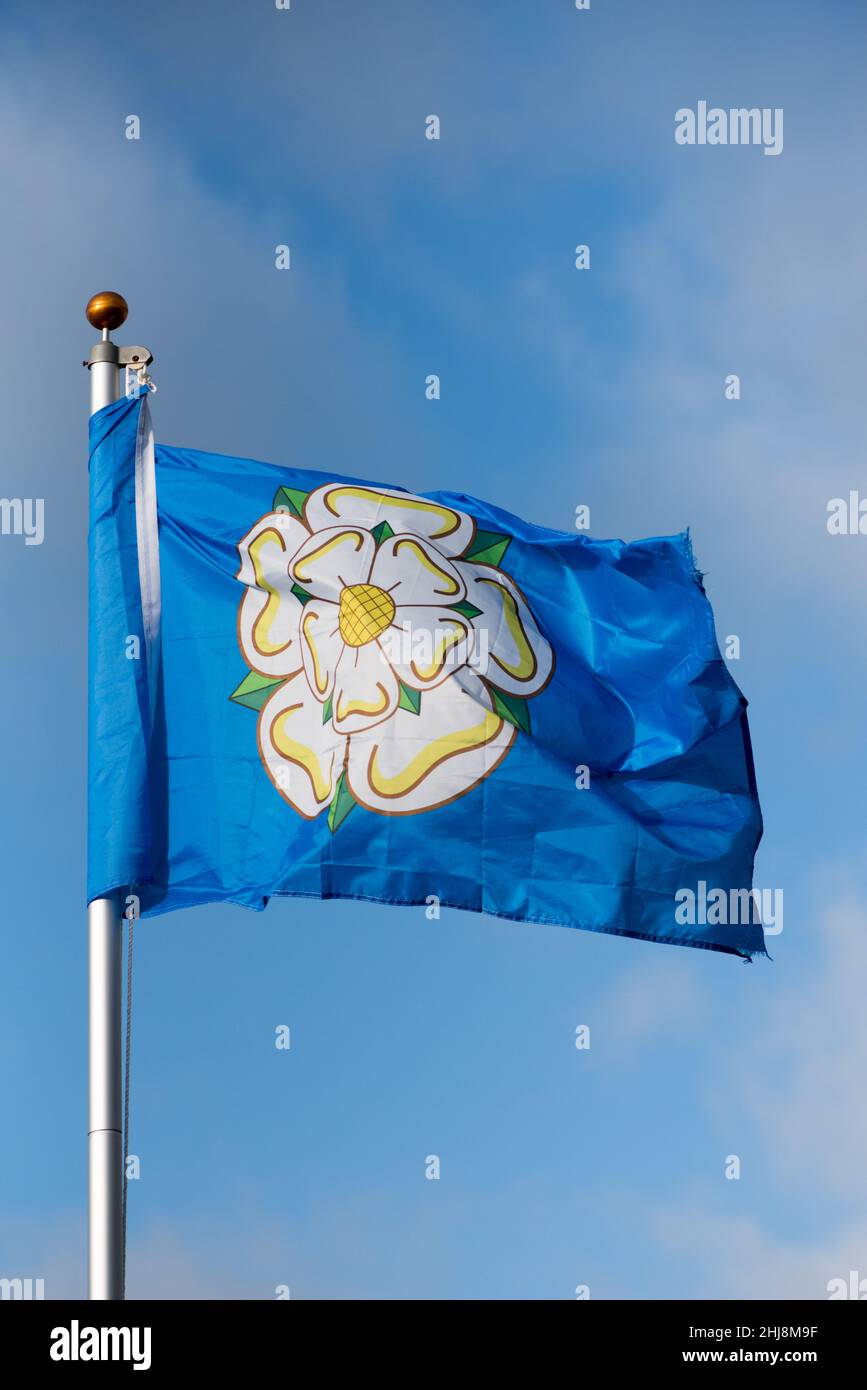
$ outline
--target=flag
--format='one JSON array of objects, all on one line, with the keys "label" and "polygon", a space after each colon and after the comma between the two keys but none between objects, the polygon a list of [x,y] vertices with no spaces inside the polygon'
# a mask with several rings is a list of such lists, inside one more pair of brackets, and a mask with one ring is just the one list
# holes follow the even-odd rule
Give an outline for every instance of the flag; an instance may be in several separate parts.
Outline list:
[{"label": "flag", "polygon": [[686,533],[628,543],[545,529],[460,492],[409,493],[392,484],[154,444],[145,392],[101,409],[91,420],[89,803],[88,899],[122,888],[138,896],[143,914],[223,900],[261,910],[275,894],[436,905],[751,956],[764,950],[762,926],[750,904],[754,855],[762,830],[744,700],[720,656],[710,608]]}]

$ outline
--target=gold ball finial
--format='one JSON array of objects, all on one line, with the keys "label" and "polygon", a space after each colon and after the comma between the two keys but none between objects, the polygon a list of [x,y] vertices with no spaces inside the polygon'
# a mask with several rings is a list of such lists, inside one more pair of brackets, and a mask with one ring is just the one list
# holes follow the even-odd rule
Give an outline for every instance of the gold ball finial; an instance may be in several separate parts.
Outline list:
[{"label": "gold ball finial", "polygon": [[98,330],[107,330],[111,331],[121,326],[127,318],[128,312],[128,305],[124,298],[116,292],[106,291],[95,294],[86,305],[86,316],[91,325]]}]

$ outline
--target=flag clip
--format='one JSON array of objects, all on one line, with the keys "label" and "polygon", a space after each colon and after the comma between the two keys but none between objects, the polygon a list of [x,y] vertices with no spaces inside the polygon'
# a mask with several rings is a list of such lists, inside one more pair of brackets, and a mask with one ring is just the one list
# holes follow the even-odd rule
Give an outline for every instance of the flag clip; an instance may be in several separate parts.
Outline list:
[{"label": "flag clip", "polygon": [[157,390],[148,373],[147,368],[153,360],[153,355],[147,347],[137,346],[119,347],[118,352],[118,366],[124,369],[124,395],[129,396],[135,394],[137,388],[143,386],[152,391]]},{"label": "flag clip", "polygon": [[150,376],[145,365],[137,366],[125,364],[124,368],[125,374],[124,393],[127,397],[135,395],[139,387],[144,387],[151,392],[156,392],[157,387]]}]

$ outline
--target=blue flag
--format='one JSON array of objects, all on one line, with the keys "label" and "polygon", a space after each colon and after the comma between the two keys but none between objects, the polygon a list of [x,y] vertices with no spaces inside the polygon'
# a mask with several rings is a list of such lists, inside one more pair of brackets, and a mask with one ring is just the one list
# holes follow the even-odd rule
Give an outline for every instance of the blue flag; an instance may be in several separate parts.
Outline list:
[{"label": "blue flag", "polygon": [[710,607],[685,534],[627,543],[547,530],[462,493],[411,494],[392,485],[153,444],[146,394],[110,404],[91,419],[89,818],[89,899],[121,887],[138,895],[145,914],[222,900],[261,910],[274,894],[447,906],[749,956],[765,949],[751,886],[761,825],[744,701],[720,657]]}]

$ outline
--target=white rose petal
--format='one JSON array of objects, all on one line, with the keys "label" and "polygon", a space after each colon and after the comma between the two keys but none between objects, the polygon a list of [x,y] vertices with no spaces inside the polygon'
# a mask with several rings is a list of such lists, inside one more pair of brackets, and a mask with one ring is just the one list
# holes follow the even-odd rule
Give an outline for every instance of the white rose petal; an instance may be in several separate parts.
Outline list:
[{"label": "white rose petal", "polygon": [[525,599],[510,577],[493,567],[460,560],[456,564],[466,581],[468,601],[482,613],[472,621],[478,635],[485,629],[487,635],[488,653],[486,676],[500,690],[526,698],[538,693],[550,678],[553,666],[553,653],[550,645],[540,632]]},{"label": "white rose petal", "polygon": [[350,737],[347,773],[350,788],[357,801],[373,811],[395,815],[415,813],[443,805],[467,793],[494,770],[510,748],[518,730],[494,712],[489,692],[472,672],[463,670],[460,685],[455,677],[422,695],[419,715],[400,708],[385,724]]},{"label": "white rose petal", "polygon": [[406,684],[418,690],[425,690],[440,684],[466,663],[472,649],[473,631],[470,621],[458,613],[445,608],[404,606],[397,609],[394,623],[380,639],[380,643],[397,675]]},{"label": "white rose petal", "polygon": [[321,600],[339,602],[342,588],[365,582],[368,577],[375,549],[374,538],[366,531],[357,527],[338,527],[312,535],[295,556],[290,567],[290,572],[295,582],[310,595]]},{"label": "white rose petal", "polygon": [[300,647],[308,682],[315,697],[324,703],[333,691],[337,664],[344,648],[344,643],[339,630],[339,604],[311,598],[304,606],[300,618]]},{"label": "white rose petal", "polygon": [[455,565],[430,543],[416,535],[396,535],[383,543],[376,552],[371,572],[371,582],[389,593],[395,606],[445,606],[461,601],[466,593],[465,582]]},{"label": "white rose petal", "polygon": [[361,647],[346,646],[338,664],[332,709],[332,717],[336,729],[342,734],[353,734],[380,724],[391,716],[397,708],[399,697],[398,681],[377,642],[373,641]]},{"label": "white rose petal", "polygon": [[258,730],[260,753],[269,777],[281,796],[308,820],[314,818],[330,803],[344,762],[346,739],[336,732],[330,721],[323,724],[322,707],[310,690],[305,674],[301,671],[275,691],[261,708]]},{"label": "white rose petal", "polygon": [[385,520],[394,533],[411,533],[431,541],[445,554],[458,555],[466,549],[475,532],[475,523],[467,514],[421,497],[393,489],[350,483],[329,483],[308,495],[304,510],[305,520],[312,532],[347,522],[368,530]]},{"label": "white rose petal", "polygon": [[237,578],[248,587],[241,603],[239,618],[239,641],[248,666],[265,675],[288,676],[301,668],[301,653],[297,646],[301,603],[291,591],[292,581],[289,575],[289,562],[309,535],[300,521],[284,513],[270,513],[260,519],[239,544],[241,564]]}]

